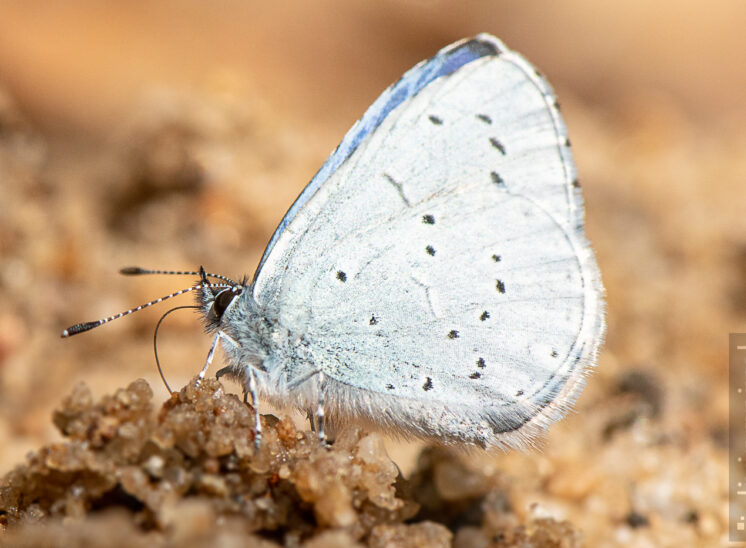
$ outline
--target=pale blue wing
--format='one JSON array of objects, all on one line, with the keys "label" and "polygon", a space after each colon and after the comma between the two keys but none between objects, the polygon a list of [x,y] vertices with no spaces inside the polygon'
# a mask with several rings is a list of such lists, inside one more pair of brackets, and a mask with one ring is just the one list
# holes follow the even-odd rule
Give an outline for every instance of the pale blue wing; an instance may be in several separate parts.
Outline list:
[{"label": "pale blue wing", "polygon": [[594,258],[582,230],[583,207],[565,128],[550,87],[528,62],[493,38],[482,34],[477,39],[451,46],[411,71],[376,102],[297,201],[274,236],[254,281],[253,296],[266,315],[293,335],[278,358],[289,383],[306,378],[315,370],[323,370],[332,387],[327,403],[331,415],[356,416],[413,433],[489,445],[516,445],[561,415],[577,395],[585,371],[592,365],[604,330],[601,282]]}]

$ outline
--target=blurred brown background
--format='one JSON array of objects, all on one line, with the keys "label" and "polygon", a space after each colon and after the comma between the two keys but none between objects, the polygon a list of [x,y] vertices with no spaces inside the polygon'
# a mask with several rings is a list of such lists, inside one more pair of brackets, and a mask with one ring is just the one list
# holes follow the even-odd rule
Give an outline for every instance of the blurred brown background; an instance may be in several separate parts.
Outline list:
[{"label": "blurred brown background", "polygon": [[[678,1],[602,3],[581,0],[522,3],[504,1],[436,2],[353,1],[275,2],[173,0],[154,2],[68,0],[64,3],[0,1],[0,445],[0,473],[9,470],[29,450],[59,437],[49,419],[52,408],[81,380],[101,395],[142,376],[166,399],[152,360],[152,330],[164,305],[68,341],[58,337],[68,324],[109,315],[188,285],[191,278],[121,278],[118,267],[205,268],[235,277],[252,274],[267,241],[286,209],[347,130],[379,93],[411,66],[454,40],[483,31],[495,34],[534,63],[555,86],[569,127],[587,204],[587,233],[596,250],[608,293],[608,336],[598,367],[572,416],[553,428],[542,453],[495,456],[495,463],[525,488],[525,506],[578,525],[591,546],[709,545],[723,540],[727,523],[727,333],[746,331],[746,38],[746,3]],[[171,385],[182,386],[201,366],[209,344],[191,312],[172,315],[162,330],[160,349]],[[412,447],[391,444],[406,470]]]}]

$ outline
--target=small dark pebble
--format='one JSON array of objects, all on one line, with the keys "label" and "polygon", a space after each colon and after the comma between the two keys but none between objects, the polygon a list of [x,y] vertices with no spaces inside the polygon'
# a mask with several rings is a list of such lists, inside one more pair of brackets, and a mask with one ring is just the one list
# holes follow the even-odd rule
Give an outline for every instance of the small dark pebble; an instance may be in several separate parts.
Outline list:
[{"label": "small dark pebble", "polygon": [[632,511],[626,516],[625,521],[630,527],[635,528],[645,527],[649,526],[649,521],[647,517],[641,514],[634,511]]}]

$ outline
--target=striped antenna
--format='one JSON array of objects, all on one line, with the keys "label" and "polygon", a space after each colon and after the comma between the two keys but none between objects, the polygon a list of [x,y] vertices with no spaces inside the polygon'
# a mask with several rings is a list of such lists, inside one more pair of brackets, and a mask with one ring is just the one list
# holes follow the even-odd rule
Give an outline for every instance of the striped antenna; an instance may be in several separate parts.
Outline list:
[{"label": "striped antenna", "polygon": [[97,321],[80,323],[70,326],[62,332],[61,337],[64,338],[87,331],[133,313],[139,311],[166,300],[198,289],[217,288],[229,288],[235,286],[236,284],[231,285],[223,283],[200,283],[200,284],[180,290],[141,305]]},{"label": "striped antenna", "polygon": [[124,275],[196,275],[209,277],[222,280],[235,286],[235,285],[241,285],[226,276],[212,273],[207,273],[202,269],[199,271],[182,271],[170,270],[150,269],[146,269],[139,267],[126,267],[119,270],[119,272]]}]

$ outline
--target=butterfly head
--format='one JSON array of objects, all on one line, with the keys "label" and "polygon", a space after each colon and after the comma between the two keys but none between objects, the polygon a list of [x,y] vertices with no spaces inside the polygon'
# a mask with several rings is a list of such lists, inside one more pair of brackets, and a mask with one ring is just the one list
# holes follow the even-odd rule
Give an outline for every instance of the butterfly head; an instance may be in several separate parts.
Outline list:
[{"label": "butterfly head", "polygon": [[235,305],[242,294],[249,289],[245,278],[239,283],[211,283],[208,279],[203,270],[201,268],[199,286],[197,290],[197,303],[202,312],[207,331],[211,331],[220,328],[225,315],[230,313],[230,311]]}]

